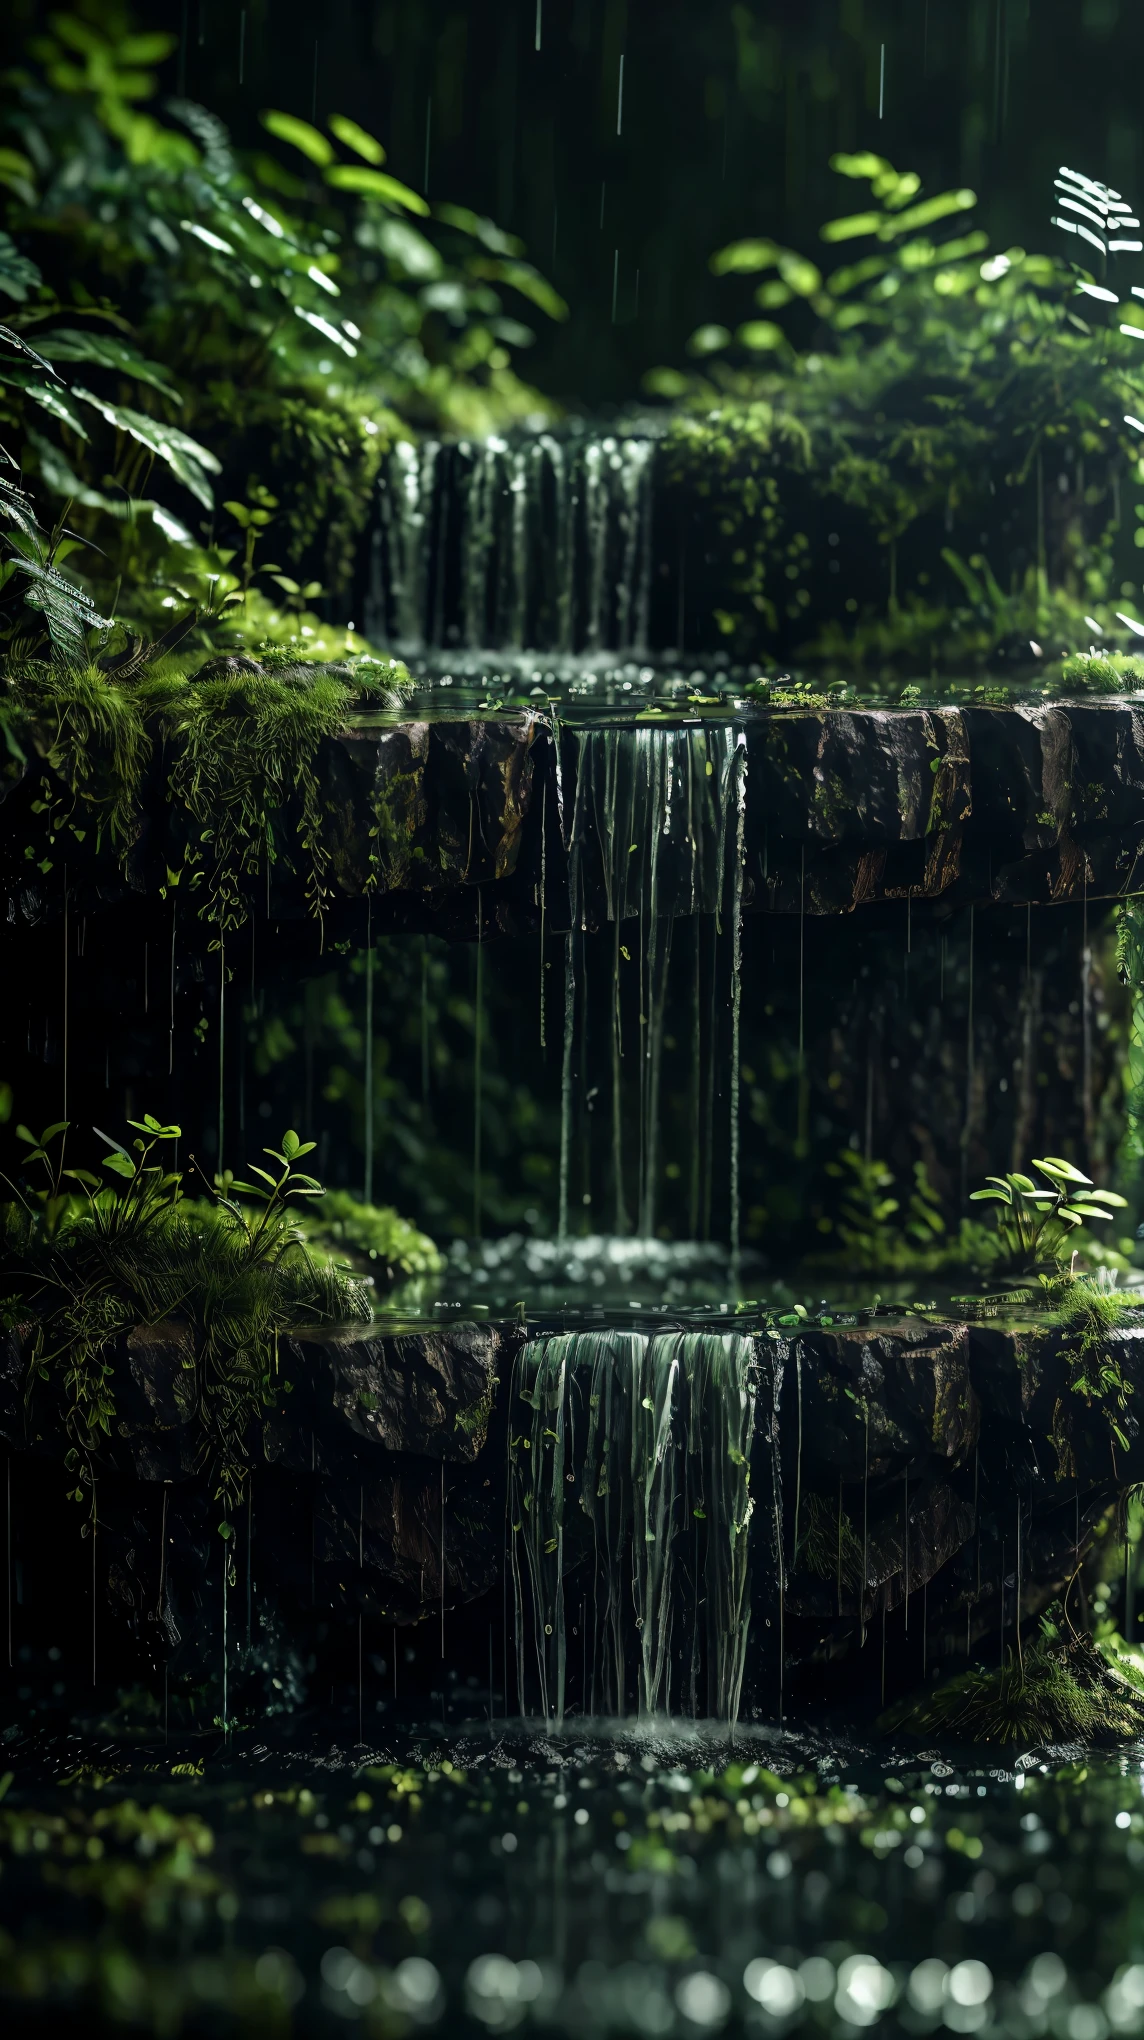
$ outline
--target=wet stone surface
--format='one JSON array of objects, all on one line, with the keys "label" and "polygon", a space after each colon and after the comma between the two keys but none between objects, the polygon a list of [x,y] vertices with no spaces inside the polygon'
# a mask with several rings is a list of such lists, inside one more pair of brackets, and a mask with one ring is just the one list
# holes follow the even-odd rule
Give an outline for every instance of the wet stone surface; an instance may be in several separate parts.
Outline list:
[{"label": "wet stone surface", "polygon": [[[758,1331],[707,1318],[708,1331],[605,1328],[531,1344],[519,1323],[391,1324],[295,1339],[282,1346],[283,1387],[245,1441],[252,1472],[230,1546],[224,1546],[186,1336],[174,1325],[132,1332],[116,1357],[116,1420],[98,1465],[98,1538],[71,1580],[84,1512],[67,1501],[65,1411],[45,1382],[26,1397],[27,1355],[14,1334],[4,1351],[2,1424],[16,1485],[21,1594],[51,1597],[53,1579],[85,1597],[92,1577],[108,1613],[100,1646],[107,1664],[169,1666],[181,1682],[217,1683],[225,1562],[256,1596],[269,1639],[264,1662],[248,1650],[233,1676],[256,1686],[292,1641],[304,1652],[324,1609],[342,1621],[432,1622],[472,1607],[475,1625],[465,1647],[483,1662],[485,1623],[519,1607],[520,1692],[544,1663],[549,1708],[636,1704],[638,1677],[668,1706],[714,1706],[774,1714],[787,1676],[859,1652],[879,1625],[921,1623],[927,1669],[1007,1632],[1060,1596],[1117,1496],[1144,1473],[1135,1401],[1144,1383],[1144,1331],[1114,1331],[1105,1344],[1127,1390],[1115,1437],[1108,1408],[1079,1382],[1076,1353],[1059,1332],[1036,1321],[959,1323],[916,1314]],[[550,1355],[542,1394],[533,1377],[540,1351]]]},{"label": "wet stone surface", "polygon": [[[607,874],[614,843],[636,835],[644,865],[663,841],[662,912],[715,912],[733,856],[731,751],[744,754],[743,911],[831,916],[885,900],[939,901],[946,907],[1110,899],[1133,891],[1144,850],[1144,705],[1120,699],[990,707],[768,709],[745,698],[706,710],[640,705],[598,721],[541,705],[514,713],[466,712],[430,689],[408,717],[362,718],[323,743],[319,763],[323,850],[330,863],[330,930],[353,926],[368,893],[377,929],[431,928],[458,939],[473,939],[479,905],[482,930],[524,933],[538,926],[542,872],[550,927],[601,925],[617,905]],[[68,867],[73,910],[96,914],[132,898],[157,900],[168,866],[179,863],[178,818],[158,785],[126,866],[93,838],[88,862]],[[10,794],[0,821],[0,875],[10,924],[24,929],[57,919],[63,908],[55,878],[28,871],[21,849],[38,780],[34,771]],[[276,870],[265,911],[280,925],[307,920],[303,865]],[[639,912],[640,876],[624,876],[620,915]],[[680,849],[695,828],[711,840],[681,859]]]}]

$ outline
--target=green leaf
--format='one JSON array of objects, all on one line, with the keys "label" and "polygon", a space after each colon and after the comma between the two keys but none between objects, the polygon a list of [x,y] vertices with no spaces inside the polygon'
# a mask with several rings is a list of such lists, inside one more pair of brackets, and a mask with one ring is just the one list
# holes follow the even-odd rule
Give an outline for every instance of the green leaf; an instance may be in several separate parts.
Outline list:
[{"label": "green leaf", "polygon": [[129,408],[109,403],[84,389],[77,387],[74,392],[76,397],[87,403],[117,429],[126,432],[158,457],[208,511],[214,508],[214,500],[207,473],[221,473],[221,464],[211,452],[178,428]]},{"label": "green leaf", "polygon": [[384,203],[400,205],[406,210],[425,217],[430,216],[430,207],[422,197],[388,174],[379,170],[349,165],[333,165],[325,171],[326,182],[334,188],[377,199]]},{"label": "green leaf", "polygon": [[479,241],[493,253],[510,256],[523,254],[523,243],[516,237],[507,233],[488,217],[478,215],[468,208],[442,201],[432,208],[434,217]]},{"label": "green leaf", "polygon": [[472,274],[493,281],[500,282],[517,291],[553,320],[560,322],[568,318],[568,305],[543,275],[531,265],[517,260],[490,260],[478,259],[472,263]]},{"label": "green leaf", "polygon": [[373,136],[348,117],[340,114],[333,114],[328,121],[329,128],[336,138],[370,164],[377,167],[386,161],[386,152],[382,144]]},{"label": "green leaf", "polygon": [[49,361],[82,361],[101,366],[136,381],[150,386],[172,403],[181,404],[182,398],[170,380],[169,371],[146,359],[135,349],[116,335],[69,328],[58,328],[45,335],[40,342],[41,350]]},{"label": "green leaf", "polygon": [[700,356],[720,351],[729,344],[731,337],[729,330],[724,326],[712,323],[701,326],[691,334],[686,344],[688,353]]},{"label": "green leaf", "polygon": [[[24,382],[25,393],[34,402],[56,420],[67,425],[77,436],[86,441],[90,436],[80,413],[62,384],[36,382],[29,379]],[[0,380],[9,381],[9,374],[0,372]]]},{"label": "green leaf", "polygon": [[121,1152],[104,1157],[103,1166],[125,1179],[132,1179],[135,1174],[135,1165],[125,1153]]},{"label": "green leaf", "polygon": [[824,223],[820,229],[820,238],[829,244],[878,233],[885,216],[879,212],[868,211],[860,214],[842,217]]},{"label": "green leaf", "polygon": [[0,230],[0,292],[21,303],[26,301],[30,293],[38,289],[42,281],[42,273],[30,258],[21,254],[8,234]]},{"label": "green leaf", "polygon": [[728,245],[711,256],[709,266],[715,275],[733,273],[753,273],[776,266],[781,252],[779,246],[769,239],[746,239]]},{"label": "green leaf", "polygon": [[292,1160],[299,1154],[301,1144],[299,1135],[292,1129],[287,1129],[282,1138],[282,1152],[287,1160]]},{"label": "green leaf", "polygon": [[892,217],[884,218],[878,230],[880,239],[887,240],[930,224],[939,219],[973,208],[977,202],[977,194],[969,188],[965,188],[938,195]]},{"label": "green leaf", "polygon": [[736,331],[735,338],[738,343],[754,352],[773,351],[785,345],[785,337],[778,326],[769,321],[753,320],[740,325]]},{"label": "green leaf", "polygon": [[829,158],[829,167],[837,173],[853,179],[872,181],[894,174],[893,167],[887,160],[867,151],[853,153],[838,152]]},{"label": "green leaf", "polygon": [[49,363],[19,335],[0,322],[0,341],[51,376],[57,374]]},{"label": "green leaf", "polygon": [[120,65],[142,66],[147,67],[163,62],[177,47],[177,37],[164,31],[130,34],[117,41],[114,56]]},{"label": "green leaf", "polygon": [[261,114],[261,124],[267,132],[298,150],[321,169],[333,163],[335,151],[325,136],[304,120],[280,111],[270,110]]},{"label": "green leaf", "polygon": [[1092,1188],[1092,1180],[1078,1170],[1064,1158],[1050,1156],[1043,1158],[1034,1158],[1033,1166],[1052,1179],[1072,1183],[1088,1188]]}]

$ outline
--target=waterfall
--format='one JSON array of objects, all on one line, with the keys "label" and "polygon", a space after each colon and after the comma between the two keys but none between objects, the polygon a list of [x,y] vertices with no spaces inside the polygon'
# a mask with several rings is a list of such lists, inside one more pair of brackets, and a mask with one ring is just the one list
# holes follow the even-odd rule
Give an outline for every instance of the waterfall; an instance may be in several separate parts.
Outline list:
[{"label": "waterfall", "polygon": [[[599,726],[567,733],[576,755],[575,790],[568,841],[571,918],[575,928],[585,931],[600,917],[614,924],[613,993],[609,1025],[610,1051],[612,1204],[618,1227],[626,1226],[627,1202],[624,1189],[623,1020],[620,990],[621,922],[638,923],[639,1033],[635,1060],[638,1101],[638,1182],[634,1208],[640,1234],[650,1238],[656,1231],[660,1166],[661,1078],[674,919],[708,914],[718,926],[723,897],[729,818],[735,811],[732,992],[734,1032],[737,1040],[739,939],[743,856],[743,781],[746,755],[741,736],[729,725],[686,724],[671,728],[658,725]],[[732,1165],[737,1168],[738,1121],[732,1110]]]},{"label": "waterfall", "polygon": [[732,1284],[737,1294],[740,1272],[740,1146],[742,899],[745,862],[745,834],[747,755],[745,735],[740,731],[737,744],[735,778],[736,848],[733,871],[732,938],[732,1038],[730,1084],[730,1113],[731,1215],[730,1236]]},{"label": "waterfall", "polygon": [[403,642],[420,643],[432,625],[427,612],[431,586],[429,567],[433,551],[433,516],[437,499],[436,483],[440,464],[441,446],[431,439],[418,447],[407,441],[399,441],[391,453],[387,471],[389,486],[381,495],[382,525],[386,537],[389,574],[389,608],[396,637]]},{"label": "waterfall", "polygon": [[642,652],[647,646],[651,590],[654,441],[646,436],[565,434],[547,431],[478,441],[397,443],[383,463],[365,627],[372,637],[411,650],[438,648]]},{"label": "waterfall", "polygon": [[[470,646],[482,646],[488,637],[488,587],[495,542],[495,521],[499,490],[499,460],[505,449],[505,442],[492,438],[477,449],[466,474],[460,524],[460,572],[463,642]],[[462,458],[469,455],[470,449],[463,445],[457,451]]]},{"label": "waterfall", "polygon": [[576,781],[569,844],[569,879],[573,923],[582,928],[589,926],[595,889],[602,886],[608,920],[720,913],[733,769],[739,741],[731,724],[674,726],[650,725],[605,726],[571,732],[576,748]]},{"label": "waterfall", "polygon": [[[731,1332],[601,1330],[544,1335],[527,1342],[517,1363],[509,1449],[509,1501],[516,1616],[518,1690],[522,1701],[538,1679],[541,1713],[559,1725],[572,1683],[582,1712],[626,1713],[633,1700],[640,1716],[683,1710],[736,1721],[742,1694],[753,1603],[781,1582],[781,1496],[778,1459],[778,1405],[784,1347],[768,1337]],[[586,1625],[574,1660],[569,1662],[569,1607]],[[763,1487],[757,1516],[752,1474]]]}]

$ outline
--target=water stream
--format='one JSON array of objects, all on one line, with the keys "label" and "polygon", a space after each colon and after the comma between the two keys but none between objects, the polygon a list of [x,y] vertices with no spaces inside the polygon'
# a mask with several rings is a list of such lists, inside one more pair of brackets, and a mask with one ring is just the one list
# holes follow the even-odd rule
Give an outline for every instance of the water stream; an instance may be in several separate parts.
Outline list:
[{"label": "water stream", "polygon": [[365,625],[374,640],[410,650],[450,646],[544,647],[557,652],[643,649],[648,643],[652,548],[652,486],[655,440],[647,434],[546,432],[480,441],[397,443],[381,473]]},{"label": "water stream", "polygon": [[[604,726],[567,733],[575,749],[575,792],[568,829],[570,914],[575,930],[588,931],[601,911],[614,930],[608,1035],[611,1112],[612,1209],[617,1232],[628,1231],[628,1211],[634,1211],[638,1233],[647,1238],[656,1234],[660,1159],[660,1086],[675,919],[708,916],[719,934],[723,912],[730,817],[735,813],[731,883],[733,943],[732,978],[733,1033],[737,1044],[739,931],[744,849],[745,746],[732,724],[679,726]],[[575,943],[571,936],[567,953],[572,980],[566,995],[565,1078],[562,1093],[562,1224],[566,1230],[565,1160],[570,1153],[575,1023]],[[638,1133],[634,1193],[629,1197],[624,1064],[634,1065]],[[625,1037],[623,985],[633,960],[622,924],[635,922],[638,1035]],[[737,1083],[732,1075],[732,1154],[737,1161]]]},{"label": "water stream", "polygon": [[546,1334],[525,1344],[516,1366],[509,1450],[509,1536],[514,1589],[518,1692],[558,1726],[564,1720],[572,1692],[579,1713],[707,1716],[735,1722],[740,1706],[753,1611],[782,1589],[783,1537],[777,1422],[785,1353],[783,1342],[732,1332],[608,1330]]}]

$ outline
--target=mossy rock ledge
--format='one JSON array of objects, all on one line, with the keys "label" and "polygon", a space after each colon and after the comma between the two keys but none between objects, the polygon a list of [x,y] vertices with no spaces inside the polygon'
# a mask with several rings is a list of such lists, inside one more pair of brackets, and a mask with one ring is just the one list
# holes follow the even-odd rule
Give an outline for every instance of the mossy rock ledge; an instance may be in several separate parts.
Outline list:
[{"label": "mossy rock ledge", "polygon": [[[849,1657],[879,1622],[925,1595],[931,1664],[963,1665],[967,1646],[1012,1624],[1018,1595],[1027,1621],[1062,1592],[1128,1485],[1144,1478],[1144,1448],[1133,1406],[1144,1378],[1144,1327],[1109,1332],[1107,1344],[1129,1392],[1117,1442],[1104,1409],[1077,1390],[1077,1356],[1049,1323],[955,1322],[914,1315],[752,1334],[757,1395],[750,1451],[749,1627],[743,1709],[770,1710],[778,1580],[782,1578],[787,1668]],[[281,1387],[246,1440],[250,1500],[237,1513],[232,1551],[252,1540],[256,1632],[264,1672],[283,1655],[302,1663],[317,1621],[411,1625],[505,1593],[507,1444],[532,1422],[519,1400],[520,1324],[461,1323],[311,1332],[282,1344]],[[221,1542],[186,1332],[171,1324],[132,1330],[114,1353],[115,1423],[97,1462],[97,1568],[103,1652],[129,1677],[166,1664],[183,1683],[209,1678],[219,1648]],[[55,1375],[28,1388],[28,1355],[18,1331],[7,1338],[0,1366],[0,1432],[11,1447],[23,1600],[53,1596],[73,1560],[85,1511],[64,1498],[65,1411]],[[567,1536],[564,1594],[578,1607],[577,1539]],[[576,1518],[581,1467],[570,1449],[565,1519]]]},{"label": "mossy rock ledge", "polygon": [[[672,710],[611,728],[607,741],[621,747],[656,731],[691,729],[695,745],[732,718],[743,731],[746,751],[744,907],[747,912],[835,914],[894,898],[945,907],[1106,899],[1132,891],[1144,880],[1144,701],[1104,698],[1001,707],[770,709],[749,703],[708,723]],[[576,787],[583,732],[540,711],[468,718],[435,708],[430,717],[361,717],[321,742],[316,757],[324,892],[321,915],[315,916],[310,857],[299,838],[300,815],[280,815],[270,874],[247,875],[248,911],[271,923],[322,921],[322,935],[358,933],[368,910],[376,930],[429,928],[464,940],[536,928],[543,868],[549,928],[569,925],[569,846],[576,831],[584,869],[579,917],[591,927],[607,915],[600,867],[610,854],[595,813],[577,819]],[[184,860],[186,819],[168,797],[163,765],[156,762],[143,789],[136,837],[123,855],[95,828],[64,854],[62,842],[41,858],[37,802],[62,789],[34,746],[0,806],[0,884],[9,928],[34,927],[63,913],[64,886],[76,915],[157,901]],[[183,940],[207,913],[211,884],[193,889],[182,916]]]}]

